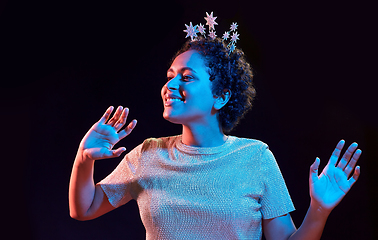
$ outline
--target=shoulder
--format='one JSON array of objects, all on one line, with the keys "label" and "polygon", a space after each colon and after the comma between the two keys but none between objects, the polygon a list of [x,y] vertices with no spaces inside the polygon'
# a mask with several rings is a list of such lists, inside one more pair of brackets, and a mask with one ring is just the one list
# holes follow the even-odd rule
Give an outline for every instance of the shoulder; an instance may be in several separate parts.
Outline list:
[{"label": "shoulder", "polygon": [[261,141],[256,139],[244,138],[233,136],[229,136],[230,140],[234,146],[248,150],[252,150],[259,151],[263,152],[269,148],[267,144]]},{"label": "shoulder", "polygon": [[266,163],[269,163],[269,165],[274,165],[275,161],[275,158],[273,154],[269,149],[269,145],[264,142],[256,139],[243,138],[231,136],[230,135],[231,139],[229,139],[233,142],[232,147],[233,151],[237,152],[238,155],[242,155],[246,157],[245,158],[246,163],[252,164],[255,166],[259,166],[266,165]]},{"label": "shoulder", "polygon": [[156,138],[149,138],[144,141],[141,145],[141,151],[143,152],[154,149],[166,149],[172,147],[180,136],[178,135],[176,136],[172,136]]},{"label": "shoulder", "polygon": [[160,151],[162,150],[172,148],[176,140],[179,136],[170,136],[172,137],[151,138],[145,139],[143,142],[133,149],[128,153],[127,153],[123,159],[123,164],[127,164],[128,165],[131,163],[135,165],[135,166],[139,165],[147,159],[150,159],[151,156],[156,156],[156,154],[159,154],[165,151]]}]

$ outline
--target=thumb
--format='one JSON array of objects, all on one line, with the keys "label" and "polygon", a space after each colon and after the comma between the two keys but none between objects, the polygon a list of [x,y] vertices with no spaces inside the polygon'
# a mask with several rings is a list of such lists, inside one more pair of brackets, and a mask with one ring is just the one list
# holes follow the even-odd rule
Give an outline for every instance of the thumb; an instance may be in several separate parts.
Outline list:
[{"label": "thumb", "polygon": [[317,157],[316,156],[315,162],[311,165],[310,170],[310,182],[315,183],[318,179],[318,171],[320,163],[320,159]]},{"label": "thumb", "polygon": [[113,157],[119,157],[125,150],[126,152],[126,148],[125,147],[121,147],[115,150],[110,151],[113,153]]},{"label": "thumb", "polygon": [[103,159],[118,157],[125,151],[126,151],[126,148],[125,147],[121,147],[115,150],[109,150],[103,154]]}]

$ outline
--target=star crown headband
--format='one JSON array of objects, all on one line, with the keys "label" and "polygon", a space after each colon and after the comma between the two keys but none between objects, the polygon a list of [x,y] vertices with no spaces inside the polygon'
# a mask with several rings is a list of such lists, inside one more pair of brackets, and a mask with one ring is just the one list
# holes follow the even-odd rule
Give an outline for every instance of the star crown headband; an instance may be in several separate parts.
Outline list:
[{"label": "star crown headband", "polygon": [[[216,18],[218,18],[213,16],[213,12],[211,12],[210,16],[206,11],[206,17],[203,18],[206,20],[206,25],[210,26],[209,27],[209,33],[206,37],[205,28],[205,26],[201,24],[193,26],[191,21],[188,27],[185,23],[186,29],[187,30],[182,30],[187,33],[187,34],[185,38],[191,37],[191,41],[196,41],[198,37],[196,33],[200,33],[204,38],[210,37],[209,38],[213,40],[217,37],[214,25],[218,25],[219,24],[215,22]],[[229,54],[234,51],[236,47],[235,44],[237,40],[240,40],[238,32],[236,30],[238,26],[236,22],[235,22],[233,23],[232,23],[229,31],[225,31],[225,32],[222,37],[222,41],[224,42],[230,38],[230,42],[226,45],[229,50]],[[230,36],[231,32],[232,34],[231,39]]]}]

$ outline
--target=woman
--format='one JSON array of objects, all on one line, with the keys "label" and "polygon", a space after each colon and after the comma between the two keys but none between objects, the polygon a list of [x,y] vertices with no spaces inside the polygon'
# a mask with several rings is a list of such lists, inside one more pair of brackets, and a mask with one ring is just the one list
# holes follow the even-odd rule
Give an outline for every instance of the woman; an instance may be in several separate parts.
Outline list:
[{"label": "woman", "polygon": [[[352,143],[338,162],[344,144],[343,140],[338,143],[327,165],[318,177],[319,158],[317,158],[310,168],[309,178],[311,201],[307,214],[301,226],[297,230],[289,214],[294,208],[282,176],[273,155],[265,144],[257,140],[241,138],[226,135],[251,107],[255,91],[252,85],[252,72],[240,48],[230,52],[226,45],[219,39],[206,39],[201,37],[193,41],[188,41],[175,56],[167,73],[167,81],[161,91],[164,108],[163,117],[173,123],[182,124],[182,135],[155,139],[148,139],[127,154],[115,170],[107,177],[95,185],[93,178],[94,160],[120,156],[127,149],[123,147],[113,150],[114,145],[131,133],[137,122],[133,119],[124,130],[129,109],[119,106],[111,118],[113,107],[108,108],[99,121],[93,125],[81,142],[73,167],[70,184],[69,199],[71,217],[80,220],[87,220],[96,218],[134,199],[138,202],[142,221],[145,226],[147,239],[261,239],[262,232],[267,239],[320,239],[328,215],[347,193],[360,175],[359,167],[354,168],[361,154],[356,143]],[[354,169],[353,177],[347,179]]]}]

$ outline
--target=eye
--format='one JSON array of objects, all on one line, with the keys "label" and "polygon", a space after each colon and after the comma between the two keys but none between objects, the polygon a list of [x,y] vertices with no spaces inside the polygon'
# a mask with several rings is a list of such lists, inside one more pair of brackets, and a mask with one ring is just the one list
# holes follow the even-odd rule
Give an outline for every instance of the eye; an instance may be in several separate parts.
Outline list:
[{"label": "eye", "polygon": [[167,81],[167,82],[171,80],[172,79],[174,78],[170,76],[168,76],[166,77]]},{"label": "eye", "polygon": [[193,79],[194,78],[190,75],[185,75],[181,78],[185,81],[189,81]]}]

